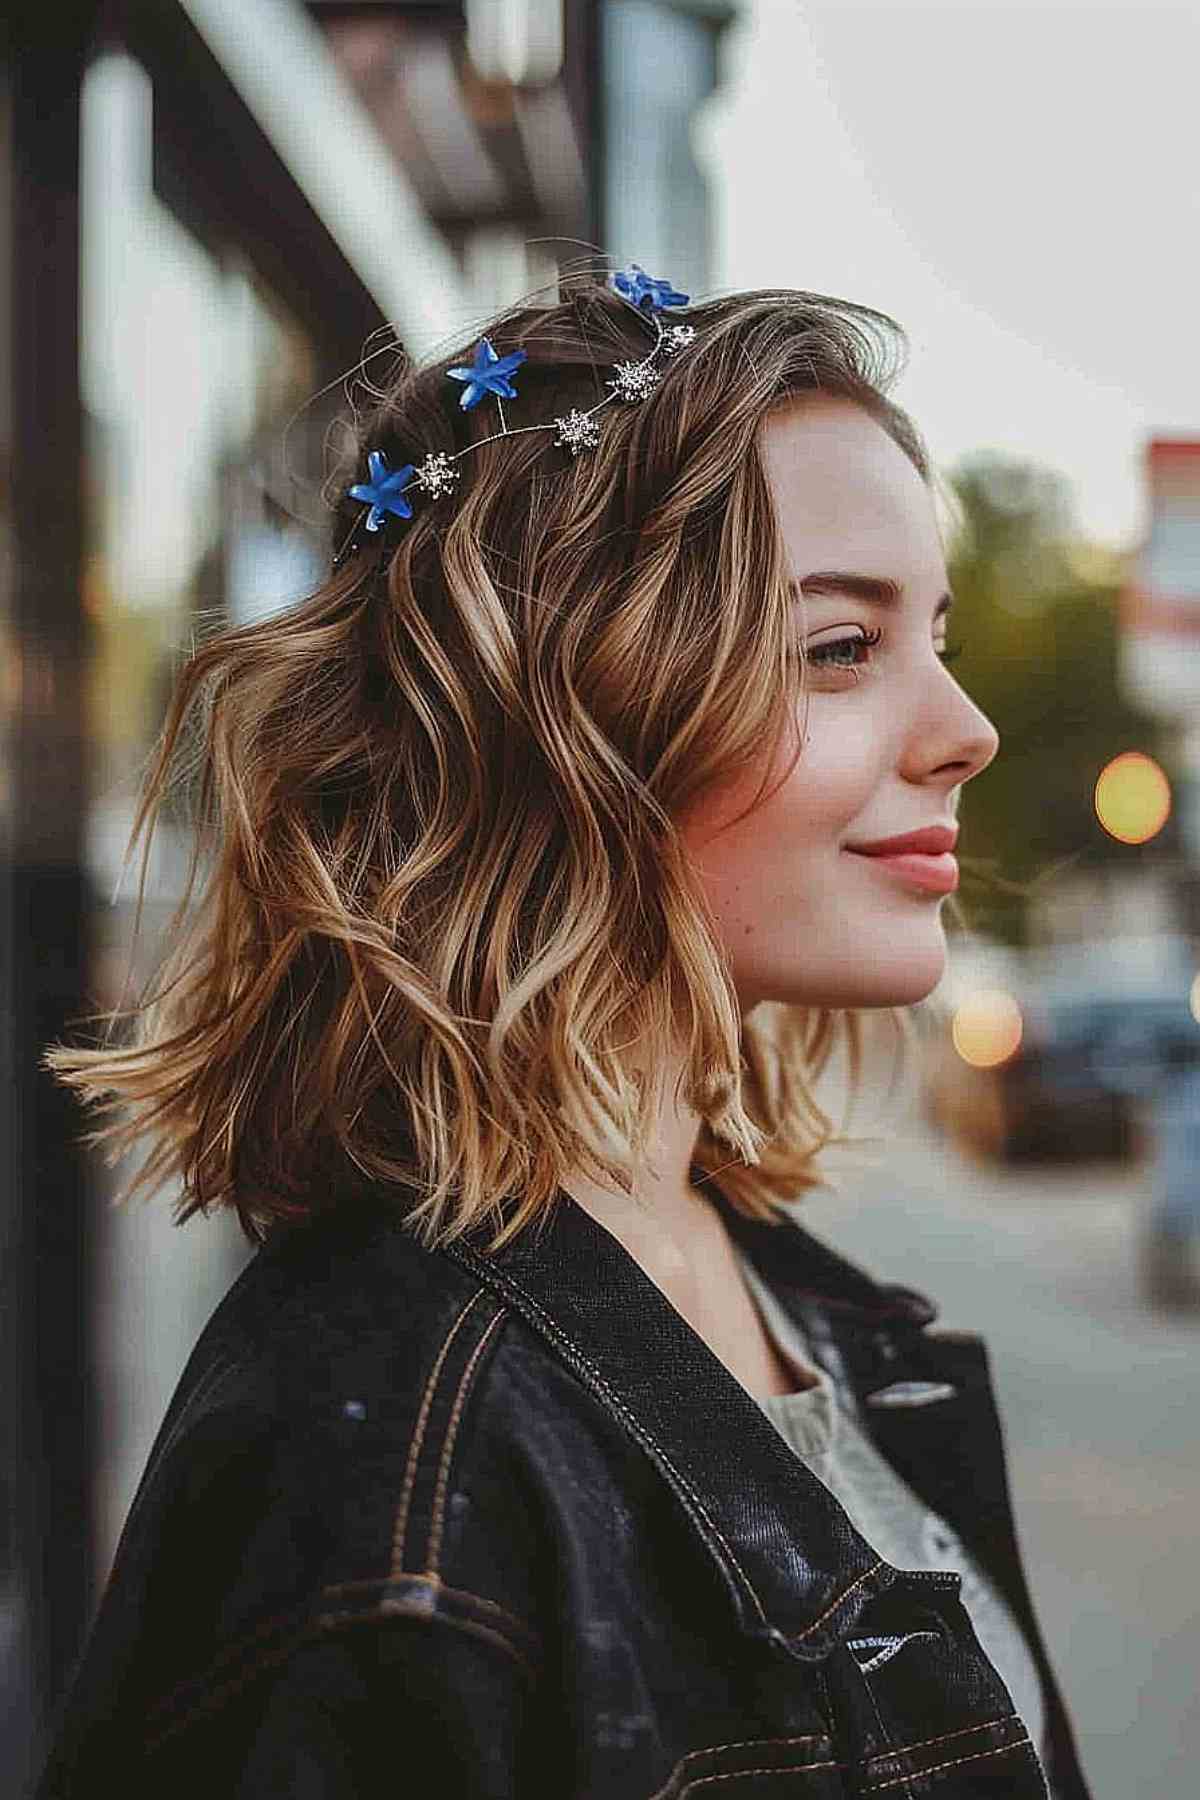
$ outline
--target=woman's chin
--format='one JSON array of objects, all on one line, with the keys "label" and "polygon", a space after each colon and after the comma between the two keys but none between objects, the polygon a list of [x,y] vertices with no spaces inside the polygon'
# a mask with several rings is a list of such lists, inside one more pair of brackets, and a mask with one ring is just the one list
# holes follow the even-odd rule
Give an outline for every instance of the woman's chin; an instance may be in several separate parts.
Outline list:
[{"label": "woman's chin", "polygon": [[878,1010],[915,1005],[927,999],[939,985],[946,968],[946,952],[943,944],[937,951],[926,950],[902,961],[893,950],[888,957],[871,958],[867,953],[850,977],[818,985],[797,984],[794,990],[778,997],[793,1004],[814,1006],[834,1010]]}]

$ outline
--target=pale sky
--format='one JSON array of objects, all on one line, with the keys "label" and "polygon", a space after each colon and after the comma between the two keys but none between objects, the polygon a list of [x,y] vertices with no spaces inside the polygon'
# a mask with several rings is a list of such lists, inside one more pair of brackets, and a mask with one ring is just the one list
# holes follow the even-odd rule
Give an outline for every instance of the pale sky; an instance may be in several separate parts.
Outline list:
[{"label": "pale sky", "polygon": [[857,300],[893,315],[910,335],[910,367],[892,393],[913,414],[943,469],[968,450],[991,447],[1044,462],[1071,481],[1082,532],[1114,550],[1131,548],[1144,530],[1143,445],[1153,435],[1200,437],[1200,199],[1197,188],[1197,86],[1200,81],[1200,5],[1163,3],[1083,4],[1081,0],[948,0],[943,4],[841,0],[748,0],[746,21],[728,31],[722,91],[696,123],[697,152],[710,170],[716,205],[715,289],[789,284]]}]

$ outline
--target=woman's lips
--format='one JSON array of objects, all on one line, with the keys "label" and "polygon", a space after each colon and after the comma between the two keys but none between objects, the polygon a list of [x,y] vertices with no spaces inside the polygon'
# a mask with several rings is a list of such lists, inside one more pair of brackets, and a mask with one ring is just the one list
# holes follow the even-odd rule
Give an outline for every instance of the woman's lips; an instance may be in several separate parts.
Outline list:
[{"label": "woman's lips", "polygon": [[894,854],[852,852],[865,862],[875,865],[910,884],[926,891],[943,894],[956,891],[959,881],[959,870],[956,858],[952,852],[930,853],[910,852]]}]

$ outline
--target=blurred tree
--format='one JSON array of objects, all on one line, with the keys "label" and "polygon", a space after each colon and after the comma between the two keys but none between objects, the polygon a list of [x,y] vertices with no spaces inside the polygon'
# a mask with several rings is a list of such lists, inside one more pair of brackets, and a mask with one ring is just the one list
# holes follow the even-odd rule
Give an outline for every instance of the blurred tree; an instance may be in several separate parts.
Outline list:
[{"label": "blurred tree", "polygon": [[996,726],[1002,744],[995,760],[970,788],[959,851],[986,871],[977,880],[964,868],[962,908],[977,929],[1019,948],[1030,942],[1029,910],[1037,888],[1070,865],[1094,868],[1162,859],[1172,827],[1144,847],[1117,843],[1094,817],[1093,794],[1098,773],[1113,756],[1132,748],[1163,758],[1164,726],[1125,701],[1118,681],[1118,596],[1124,580],[1123,560],[1076,534],[1068,481],[1051,469],[995,452],[979,452],[961,460],[948,475],[958,516],[949,547],[948,568],[956,600],[949,637],[965,646],[954,673]]}]

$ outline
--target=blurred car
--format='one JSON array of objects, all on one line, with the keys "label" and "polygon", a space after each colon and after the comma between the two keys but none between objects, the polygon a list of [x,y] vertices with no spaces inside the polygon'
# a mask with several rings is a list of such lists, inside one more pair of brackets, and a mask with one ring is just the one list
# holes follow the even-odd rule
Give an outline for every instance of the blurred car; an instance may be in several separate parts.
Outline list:
[{"label": "blurred car", "polygon": [[1152,1142],[1154,1093],[1175,1069],[1200,1061],[1200,1022],[1195,1015],[1197,958],[1184,936],[1161,934],[1152,939],[1116,938],[1053,947],[1004,959],[962,958],[933,1010],[935,1023],[927,1030],[921,1101],[927,1118],[968,1154],[982,1161],[1035,1162],[1144,1159]]}]

